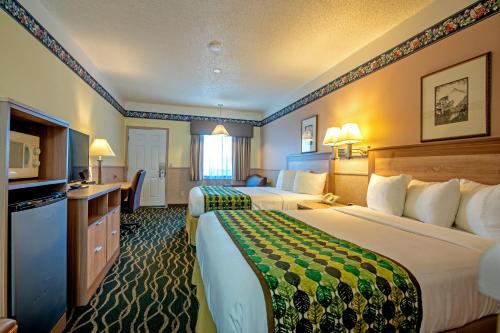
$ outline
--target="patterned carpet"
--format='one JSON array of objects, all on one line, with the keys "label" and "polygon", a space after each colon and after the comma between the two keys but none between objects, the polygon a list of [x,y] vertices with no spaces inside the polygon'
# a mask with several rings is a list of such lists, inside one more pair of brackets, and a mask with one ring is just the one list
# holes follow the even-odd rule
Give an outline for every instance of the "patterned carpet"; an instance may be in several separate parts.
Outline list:
[{"label": "patterned carpet", "polygon": [[189,246],[184,232],[185,208],[173,207],[175,208],[141,208],[135,214],[122,214],[122,222],[139,222],[142,226],[136,231],[128,235],[122,235],[121,254],[88,306],[79,308],[70,312],[66,332],[100,332],[194,332],[198,306],[195,295],[195,290],[190,282],[194,260],[194,250]]}]

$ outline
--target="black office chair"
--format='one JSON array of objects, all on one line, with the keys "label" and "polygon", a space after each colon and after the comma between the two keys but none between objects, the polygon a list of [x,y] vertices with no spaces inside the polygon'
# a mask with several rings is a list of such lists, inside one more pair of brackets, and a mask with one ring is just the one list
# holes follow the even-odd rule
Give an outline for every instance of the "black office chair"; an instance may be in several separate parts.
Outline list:
[{"label": "black office chair", "polygon": [[[122,198],[121,207],[121,211],[124,213],[134,213],[140,206],[140,200],[143,183],[145,178],[146,172],[145,170],[139,170],[134,176],[129,189],[126,195]],[[129,223],[122,223],[121,226],[122,230],[126,232],[131,232],[139,227],[139,223],[135,222]]]}]

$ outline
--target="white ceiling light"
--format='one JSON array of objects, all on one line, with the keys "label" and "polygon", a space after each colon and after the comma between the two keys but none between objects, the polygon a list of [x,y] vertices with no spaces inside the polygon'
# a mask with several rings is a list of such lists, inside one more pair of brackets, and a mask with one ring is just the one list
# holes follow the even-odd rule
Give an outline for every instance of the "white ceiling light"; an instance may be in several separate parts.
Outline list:
[{"label": "white ceiling light", "polygon": [[[223,136],[229,136],[229,133],[221,122],[219,122],[212,132],[212,135]],[[218,104],[219,110],[219,118],[221,118],[221,111],[223,104]]]},{"label": "white ceiling light", "polygon": [[209,42],[207,46],[210,51],[214,53],[219,53],[221,51],[222,47],[222,43],[220,41],[214,40],[210,42]]},{"label": "white ceiling light", "polygon": [[214,68],[213,71],[215,74],[221,74],[222,73],[222,69],[218,68]]}]

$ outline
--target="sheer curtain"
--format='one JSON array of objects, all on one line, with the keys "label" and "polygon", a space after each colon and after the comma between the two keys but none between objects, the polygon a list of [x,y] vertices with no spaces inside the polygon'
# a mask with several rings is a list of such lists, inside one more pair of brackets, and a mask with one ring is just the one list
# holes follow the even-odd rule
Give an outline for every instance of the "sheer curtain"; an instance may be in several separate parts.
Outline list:
[{"label": "sheer curtain", "polygon": [[231,179],[233,174],[232,159],[232,137],[226,136],[222,136],[204,135],[203,138],[204,142],[203,165],[203,179]]}]

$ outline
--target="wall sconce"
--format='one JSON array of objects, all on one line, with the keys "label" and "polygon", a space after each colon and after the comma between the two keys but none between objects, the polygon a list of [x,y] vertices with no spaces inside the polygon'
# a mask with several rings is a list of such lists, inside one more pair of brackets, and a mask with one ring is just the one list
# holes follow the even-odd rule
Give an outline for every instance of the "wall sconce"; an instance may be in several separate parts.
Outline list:
[{"label": "wall sconce", "polygon": [[367,157],[369,147],[363,148],[357,148],[353,150],[352,146],[353,143],[357,143],[363,140],[360,130],[357,124],[353,123],[347,123],[342,126],[336,145],[346,145],[346,149],[338,149],[339,158],[349,159],[353,157],[353,151],[357,156],[362,157]]},{"label": "wall sconce", "polygon": [[329,128],[328,128],[323,141],[323,145],[331,146],[332,148],[332,158],[334,161],[336,157],[335,154],[335,147],[338,141],[340,134],[341,130],[340,127],[331,127]]}]

